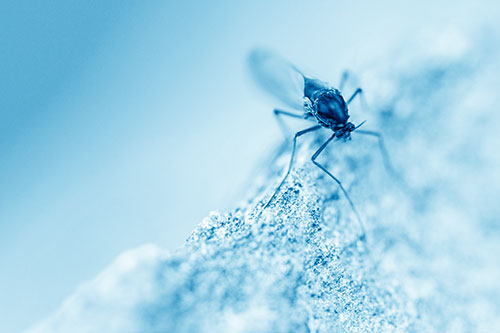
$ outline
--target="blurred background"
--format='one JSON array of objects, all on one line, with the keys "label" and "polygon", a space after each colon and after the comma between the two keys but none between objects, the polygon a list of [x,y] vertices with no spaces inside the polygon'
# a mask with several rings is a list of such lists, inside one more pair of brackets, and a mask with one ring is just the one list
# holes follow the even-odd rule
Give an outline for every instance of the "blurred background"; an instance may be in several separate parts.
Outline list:
[{"label": "blurred background", "polygon": [[277,104],[256,89],[250,78],[246,65],[247,54],[257,45],[272,48],[308,72],[335,84],[344,68],[361,73],[380,61],[390,64],[401,49],[419,51],[424,37],[437,31],[455,29],[472,34],[485,23],[494,24],[500,13],[500,7],[493,2],[441,2],[421,1],[411,4],[394,1],[371,2],[309,1],[298,2],[280,1],[269,2],[189,1],[177,2],[91,1],[79,2],[5,1],[0,4],[0,312],[0,332],[17,332],[48,316],[81,282],[92,278],[124,250],[146,243],[154,243],[171,250],[180,246],[193,228],[210,210],[230,210],[244,195],[244,186],[255,168],[283,137],[270,110]]}]

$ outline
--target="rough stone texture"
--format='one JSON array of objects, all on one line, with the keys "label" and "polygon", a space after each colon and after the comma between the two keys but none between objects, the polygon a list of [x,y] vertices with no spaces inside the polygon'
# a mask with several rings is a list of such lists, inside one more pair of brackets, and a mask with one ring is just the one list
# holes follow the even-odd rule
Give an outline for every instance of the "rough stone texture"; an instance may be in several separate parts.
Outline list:
[{"label": "rough stone texture", "polygon": [[212,213],[193,232],[182,249],[169,254],[154,246],[146,246],[126,253],[96,279],[83,286],[52,316],[31,331],[36,332],[199,332],[321,332],[344,331],[492,332],[500,327],[500,282],[498,203],[500,183],[498,144],[500,119],[498,105],[499,68],[494,60],[496,53],[483,44],[445,55],[433,53],[406,58],[365,73],[365,87],[370,106],[368,113],[352,107],[351,114],[355,123],[368,118],[365,128],[382,130],[398,176],[386,173],[374,140],[354,133],[352,142],[332,144],[319,159],[343,181],[362,216],[367,233],[367,243],[359,241],[360,229],[348,204],[336,185],[310,162],[310,156],[327,136],[327,132],[305,136],[300,142],[294,169],[274,203],[262,213],[261,208],[278,184],[288,161],[290,141],[278,149],[265,172],[257,177],[246,201],[229,214]]}]

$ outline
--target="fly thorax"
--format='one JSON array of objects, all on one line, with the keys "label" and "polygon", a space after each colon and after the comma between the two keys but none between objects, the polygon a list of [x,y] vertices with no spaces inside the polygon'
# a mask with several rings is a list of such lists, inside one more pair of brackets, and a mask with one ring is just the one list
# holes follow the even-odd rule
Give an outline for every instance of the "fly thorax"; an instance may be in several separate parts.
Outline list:
[{"label": "fly thorax", "polygon": [[319,122],[328,124],[331,126],[337,124],[346,124],[349,117],[348,113],[347,104],[344,99],[340,93],[337,89],[325,89],[313,95],[314,99],[312,106],[313,113]]}]

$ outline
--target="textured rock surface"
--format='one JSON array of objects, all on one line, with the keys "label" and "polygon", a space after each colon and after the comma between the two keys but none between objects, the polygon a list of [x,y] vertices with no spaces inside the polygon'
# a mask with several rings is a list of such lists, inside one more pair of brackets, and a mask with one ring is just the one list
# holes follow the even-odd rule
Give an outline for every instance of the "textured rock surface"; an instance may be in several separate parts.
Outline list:
[{"label": "textured rock surface", "polygon": [[491,51],[463,51],[453,57],[409,58],[388,68],[366,73],[365,91],[369,92],[370,112],[351,111],[356,124],[367,118],[366,128],[379,129],[384,133],[393,162],[399,174],[398,178],[390,177],[382,165],[376,142],[354,133],[352,142],[333,144],[319,159],[343,181],[363,218],[368,237],[366,243],[359,241],[360,229],[348,204],[335,185],[310,162],[310,156],[329,133],[306,136],[300,143],[295,166],[288,181],[273,204],[261,214],[261,207],[277,185],[288,161],[290,142],[280,148],[266,173],[258,176],[249,192],[249,199],[229,214],[212,213],[193,232],[182,249],[169,254],[154,246],[146,246],[126,253],[96,279],[83,286],[52,316],[34,328],[33,332],[101,332],[105,331],[170,332],[234,332],[431,331],[493,331],[500,326],[500,263],[496,255],[500,250],[497,200],[500,188],[498,146],[500,118],[496,106],[500,105],[495,87],[499,86],[499,71]]}]

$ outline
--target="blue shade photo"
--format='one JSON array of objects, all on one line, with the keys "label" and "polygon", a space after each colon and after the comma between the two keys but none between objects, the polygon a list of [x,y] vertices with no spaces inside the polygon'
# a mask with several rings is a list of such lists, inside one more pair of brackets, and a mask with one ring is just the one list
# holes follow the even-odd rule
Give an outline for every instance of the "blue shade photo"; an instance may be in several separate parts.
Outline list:
[{"label": "blue shade photo", "polygon": [[176,2],[12,1],[0,4],[0,195],[0,332],[495,332],[500,325],[500,232],[498,200],[500,196],[499,114],[500,60],[500,6],[495,1],[402,3],[395,1],[369,2],[311,1],[299,3],[280,1],[215,1]]}]

